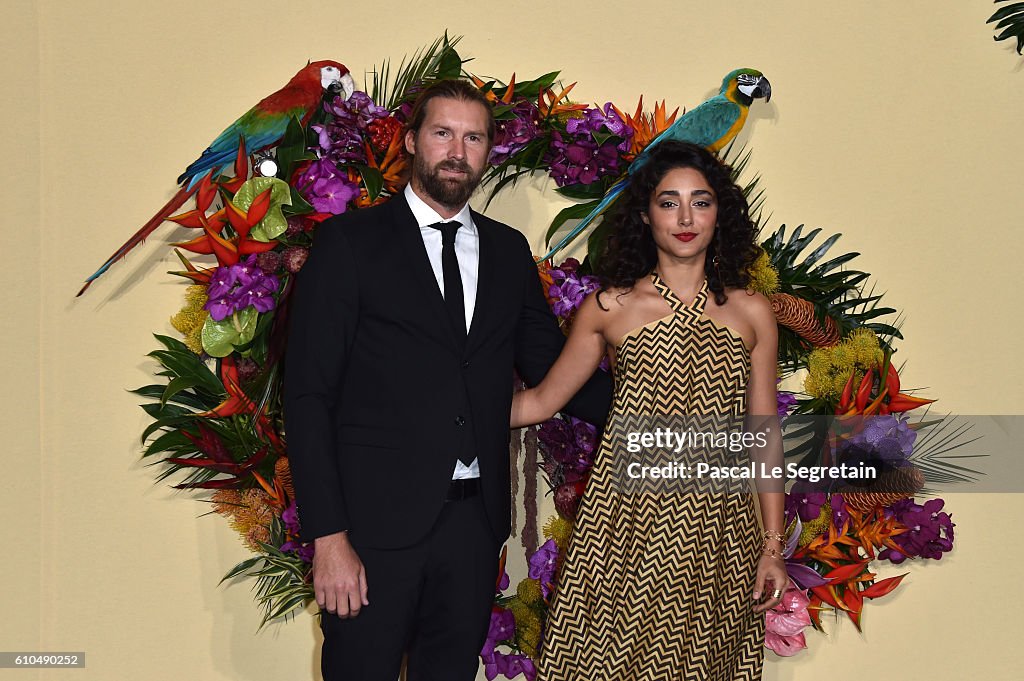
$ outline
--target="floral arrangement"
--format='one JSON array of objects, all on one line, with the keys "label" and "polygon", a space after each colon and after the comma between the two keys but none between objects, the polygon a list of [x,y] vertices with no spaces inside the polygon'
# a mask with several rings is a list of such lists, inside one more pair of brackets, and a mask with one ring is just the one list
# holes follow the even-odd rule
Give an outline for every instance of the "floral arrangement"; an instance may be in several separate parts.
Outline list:
[{"label": "floral arrangement", "polygon": [[[143,432],[144,456],[161,466],[160,479],[183,474],[176,488],[203,491],[214,512],[225,517],[255,555],[232,568],[224,578],[254,577],[256,599],[264,611],[263,622],[292,616],[314,598],[309,576],[314,546],[301,542],[281,416],[279,371],[293,275],[301,270],[319,223],[333,215],[383,202],[402,188],[408,167],[401,136],[414,94],[433,79],[470,77],[493,104],[498,129],[485,182],[492,198],[523,175],[547,173],[559,194],[578,201],[560,212],[549,229],[548,239],[569,220],[586,216],[642,148],[675,121],[662,102],[646,112],[642,98],[631,116],[610,103],[593,107],[569,100],[573,86],[555,88],[558,71],[527,81],[502,83],[472,76],[446,35],[392,72],[383,64],[365,92],[328,97],[306,127],[294,119],[271,156],[249,157],[241,144],[231,174],[204,178],[194,195],[195,207],[168,219],[200,234],[175,246],[185,269],[172,273],[189,280],[182,309],[170,319],[182,340],[157,334],[161,348],[149,354],[160,366],[158,382],[136,389],[153,421]],[[899,479],[891,494],[793,491],[785,507],[790,536],[785,556],[792,580],[781,605],[767,614],[767,646],[780,655],[791,655],[805,647],[804,627],[822,628],[822,612],[845,612],[859,628],[864,601],[883,597],[898,586],[903,576],[878,580],[872,562],[938,559],[952,548],[953,524],[940,499],[917,502],[922,481],[943,473],[941,456],[951,445],[941,439],[922,449],[918,435],[930,422],[909,420],[909,412],[930,402],[899,391],[899,374],[890,361],[899,330],[876,319],[895,312],[861,289],[867,273],[842,268],[857,254],[846,254],[820,262],[839,235],[834,235],[806,256],[803,252],[820,230],[786,232],[783,225],[762,242],[763,253],[751,270],[752,288],[770,297],[780,324],[779,379],[804,374],[803,393],[779,392],[779,414],[828,414],[847,419],[839,436],[820,433],[786,452],[805,461],[881,452]],[[540,465],[558,512],[543,525],[544,543],[529,554],[529,573],[508,596],[509,579],[502,566],[489,634],[482,655],[487,676],[534,676],[547,610],[597,445],[595,427],[561,415],[535,429]],[[539,262],[539,271],[553,311],[566,333],[583,298],[599,286],[589,267],[604,238],[600,222],[590,235],[585,261]],[[745,187],[755,212],[763,199],[755,181]],[[848,421],[875,414],[888,417],[883,427]],[[726,151],[740,175],[751,155]],[[215,259],[202,267],[189,258]]]}]

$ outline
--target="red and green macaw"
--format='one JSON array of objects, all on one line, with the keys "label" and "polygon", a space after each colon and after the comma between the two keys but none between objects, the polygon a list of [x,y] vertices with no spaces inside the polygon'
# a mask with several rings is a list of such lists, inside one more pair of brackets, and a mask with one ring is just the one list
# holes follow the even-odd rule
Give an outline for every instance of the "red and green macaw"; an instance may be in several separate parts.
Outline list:
[{"label": "red and green macaw", "polygon": [[244,154],[250,154],[277,144],[285,134],[290,119],[297,118],[305,125],[321,101],[325,91],[341,94],[347,99],[354,90],[354,83],[346,66],[334,61],[324,60],[310,63],[302,69],[281,89],[263,99],[223,131],[179,177],[178,182],[181,187],[168,203],[111,256],[89,277],[77,295],[81,294],[115,262],[140,243],[194,194],[204,179],[214,178],[234,162],[241,146],[244,145]]},{"label": "red and green macaw", "polygon": [[746,122],[750,106],[755,99],[764,98],[766,102],[770,100],[771,84],[759,70],[743,68],[732,71],[724,77],[719,93],[688,112],[649,143],[637,156],[630,165],[626,174],[610,187],[601,201],[585,218],[554,246],[541,260],[547,260],[564,247],[606,211],[629,185],[630,175],[647,162],[650,152],[657,144],[666,139],[688,142],[703,146],[714,152],[718,152],[735,138]]}]

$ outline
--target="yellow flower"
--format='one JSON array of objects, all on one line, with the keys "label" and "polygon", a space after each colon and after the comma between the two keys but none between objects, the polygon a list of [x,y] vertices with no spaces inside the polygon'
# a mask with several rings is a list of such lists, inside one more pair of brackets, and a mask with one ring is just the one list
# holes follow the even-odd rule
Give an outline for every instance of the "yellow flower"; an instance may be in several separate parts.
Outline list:
[{"label": "yellow flower", "polygon": [[541,632],[541,623],[539,614],[531,607],[517,598],[513,598],[505,605],[512,613],[516,623],[516,643],[524,654],[532,658],[538,657]]},{"label": "yellow flower", "polygon": [[877,336],[870,329],[860,328],[855,330],[838,344],[828,348],[818,348],[811,352],[807,359],[808,374],[804,384],[804,391],[810,395],[824,400],[838,400],[851,374],[854,374],[854,385],[858,384],[861,378],[866,371],[882,361],[884,354],[881,349]]},{"label": "yellow flower", "polygon": [[195,307],[201,309],[206,303],[208,299],[206,286],[201,285],[189,285],[186,289],[186,301]]},{"label": "yellow flower", "polygon": [[542,531],[545,538],[554,540],[560,551],[565,551],[572,533],[572,523],[559,515],[555,515],[548,519],[544,526]]},{"label": "yellow flower", "polygon": [[201,285],[189,285],[186,290],[185,296],[186,302],[183,308],[170,319],[171,325],[184,336],[186,346],[197,355],[202,353],[201,331],[210,313],[203,309],[207,301],[206,287]]},{"label": "yellow flower", "polygon": [[268,502],[269,498],[265,491],[259,488],[251,488],[243,491],[233,490],[217,490],[212,497],[214,511],[228,518],[230,526],[242,536],[243,542],[252,552],[262,552],[257,542],[268,542],[270,538],[269,528],[275,512]]},{"label": "yellow flower", "polygon": [[779,275],[777,271],[771,263],[771,259],[766,251],[762,250],[761,253],[751,266],[748,271],[750,278],[749,288],[766,296],[769,296],[779,291]]},{"label": "yellow flower", "polygon": [[541,586],[538,580],[526,578],[519,583],[517,590],[517,596],[524,603],[532,605],[540,602],[543,598]]},{"label": "yellow flower", "polygon": [[801,533],[798,542],[798,547],[803,547],[810,543],[813,539],[821,535],[828,529],[832,514],[832,510],[829,503],[825,502],[821,507],[819,515],[816,519],[803,523]]},{"label": "yellow flower", "polygon": [[854,361],[863,368],[871,368],[882,361],[884,357],[876,334],[870,330],[862,327],[853,331],[846,340],[854,356]]}]

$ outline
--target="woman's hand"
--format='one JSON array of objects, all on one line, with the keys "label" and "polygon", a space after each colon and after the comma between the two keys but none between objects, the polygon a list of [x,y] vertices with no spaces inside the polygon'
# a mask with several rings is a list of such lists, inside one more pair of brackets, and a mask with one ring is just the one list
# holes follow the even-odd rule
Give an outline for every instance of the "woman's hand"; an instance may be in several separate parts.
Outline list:
[{"label": "woman's hand", "polygon": [[766,554],[762,554],[758,564],[753,598],[755,602],[754,611],[760,613],[774,607],[780,603],[789,582],[784,560],[779,557]]}]

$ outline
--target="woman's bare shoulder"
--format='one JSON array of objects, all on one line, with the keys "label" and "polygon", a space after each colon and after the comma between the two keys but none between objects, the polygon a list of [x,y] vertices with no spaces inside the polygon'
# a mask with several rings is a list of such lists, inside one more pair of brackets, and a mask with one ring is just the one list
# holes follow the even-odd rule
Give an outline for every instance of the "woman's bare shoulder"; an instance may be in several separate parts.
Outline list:
[{"label": "woman's bare shoulder", "polygon": [[772,305],[770,300],[763,294],[749,289],[735,288],[726,288],[727,304],[735,304],[737,308],[741,310],[745,313],[756,317],[773,316]]}]

